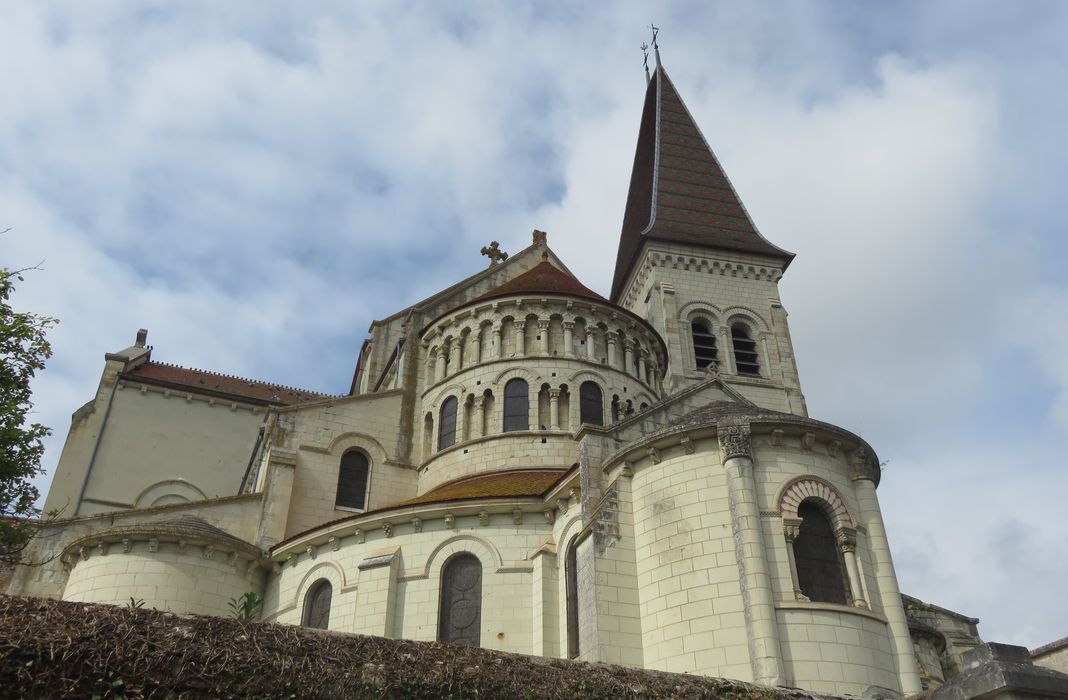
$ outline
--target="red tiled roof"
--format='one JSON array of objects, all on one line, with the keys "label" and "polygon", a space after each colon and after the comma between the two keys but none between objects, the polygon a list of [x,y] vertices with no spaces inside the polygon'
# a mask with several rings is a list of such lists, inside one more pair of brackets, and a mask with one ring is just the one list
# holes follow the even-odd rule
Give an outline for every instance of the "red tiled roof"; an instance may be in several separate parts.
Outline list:
[{"label": "red tiled roof", "polygon": [[607,303],[606,299],[584,286],[576,278],[554,266],[548,260],[544,260],[531,269],[478,297],[475,301],[514,295],[547,293],[585,297],[603,303]]},{"label": "red tiled roof", "polygon": [[405,506],[467,499],[505,497],[530,497],[543,495],[569,470],[560,468],[540,468],[538,469],[521,469],[486,473],[462,478],[441,485],[418,497],[395,504],[391,507]]},{"label": "red tiled roof", "polygon": [[212,372],[150,361],[123,373],[122,378],[135,381],[207,395],[253,403],[289,406],[327,399],[329,395]]},{"label": "red tiled roof", "polygon": [[291,542],[318,530],[327,529],[340,523],[353,520],[403,507],[453,501],[486,498],[515,498],[543,496],[572,469],[554,468],[528,468],[487,473],[464,477],[441,485],[418,497],[360,513],[329,521],[288,537],[271,547],[271,551],[276,551]]},{"label": "red tiled roof", "polygon": [[658,65],[647,89],[625,211],[611,294],[613,300],[618,300],[627,277],[640,252],[643,239],[650,238],[766,255],[782,259],[784,269],[795,256],[763,238],[756,228],[663,67]]}]

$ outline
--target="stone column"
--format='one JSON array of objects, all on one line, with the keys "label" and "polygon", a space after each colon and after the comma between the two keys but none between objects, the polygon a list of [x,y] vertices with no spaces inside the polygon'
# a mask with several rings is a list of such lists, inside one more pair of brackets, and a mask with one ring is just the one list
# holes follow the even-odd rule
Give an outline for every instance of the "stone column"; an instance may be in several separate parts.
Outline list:
[{"label": "stone column", "polygon": [[471,427],[471,438],[483,437],[482,430],[484,415],[484,396],[476,396],[474,399],[474,415]]},{"label": "stone column", "polygon": [[920,693],[922,689],[919,672],[897,581],[891,554],[876,494],[873,472],[877,474],[878,465],[869,464],[875,460],[862,447],[852,455],[854,487],[860,512],[860,518],[866,530],[878,593],[892,634],[902,694],[908,696]]},{"label": "stone column", "polygon": [[439,349],[436,359],[435,372],[435,382],[439,382],[445,378],[446,370],[446,358],[445,354],[447,350],[446,346],[442,345]]},{"label": "stone column", "polygon": [[637,377],[636,367],[634,355],[634,340],[629,338],[624,341],[624,371],[629,375]]},{"label": "stone column", "polygon": [[481,344],[480,329],[473,331],[469,337],[470,345],[470,357],[467,363],[469,365],[478,364],[481,360]]},{"label": "stone column", "polygon": [[586,359],[592,362],[596,362],[595,350],[596,338],[596,329],[593,327],[588,325],[586,329]]},{"label": "stone column", "polygon": [[750,429],[746,426],[721,426],[719,430],[719,443],[722,462],[727,474],[732,525],[737,559],[739,565],[751,661],[755,683],[778,686],[784,679],[772,585],[767,564],[754,478]]},{"label": "stone column", "polygon": [[461,352],[462,344],[460,338],[456,338],[450,343],[449,352],[449,363],[448,363],[451,373],[457,373],[461,368]]},{"label": "stone column", "polygon": [[784,535],[787,546],[788,559],[792,582],[793,592],[795,600],[809,600],[800,589],[796,563],[796,559],[793,545],[800,533],[800,526],[802,522],[800,518],[783,518]]},{"label": "stone column", "polygon": [[736,369],[734,359],[734,352],[730,329],[725,326],[720,329],[719,338],[719,346],[721,349],[718,353],[719,363],[721,367],[721,373],[730,374],[736,374]]},{"label": "stone column", "polygon": [[617,335],[613,332],[610,331],[606,333],[607,353],[607,365],[613,368],[617,368],[616,351]]},{"label": "stone column", "polygon": [[520,357],[525,356],[525,321],[515,321],[514,324],[516,335],[515,341],[516,351],[516,356]]},{"label": "stone column", "polygon": [[550,412],[550,430],[559,430],[559,407],[560,389],[554,388],[549,390]]},{"label": "stone column", "polygon": [[860,582],[855,552],[856,548],[856,529],[841,526],[835,532],[838,545],[843,556],[845,563],[854,607],[868,608]]},{"label": "stone column", "polygon": [[573,334],[574,322],[570,321],[563,321],[563,328],[564,333],[563,340],[563,353],[565,357],[571,357],[574,355],[573,340]]},{"label": "stone column", "polygon": [[501,326],[499,322],[494,325],[492,331],[493,343],[496,347],[496,355],[497,359],[503,358],[503,347]]},{"label": "stone column", "polygon": [[549,320],[546,319],[538,321],[540,352],[541,355],[549,355]]},{"label": "stone column", "polygon": [[641,371],[643,382],[652,387],[649,357],[647,351],[643,350],[641,358]]}]

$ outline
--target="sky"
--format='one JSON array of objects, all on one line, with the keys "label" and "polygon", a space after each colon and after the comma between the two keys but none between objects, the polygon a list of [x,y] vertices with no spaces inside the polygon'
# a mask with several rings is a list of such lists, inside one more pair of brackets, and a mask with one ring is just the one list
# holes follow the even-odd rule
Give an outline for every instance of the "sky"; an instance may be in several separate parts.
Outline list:
[{"label": "sky", "polygon": [[74,410],[94,396],[105,354],[132,345],[137,328],[148,327],[153,359],[331,393],[346,393],[368,324],[484,268],[479,249],[493,239],[513,253],[529,244],[531,229],[548,230],[550,245],[587,286],[608,295],[645,86],[641,47],[656,22],[665,66],[765,238],[798,254],[781,283],[810,414],[865,436],[885,466],[879,493],[902,591],[978,618],[984,639],[1034,647],[1068,635],[1068,524],[1063,503],[1068,487],[1068,219],[1063,202],[1068,173],[1068,3],[1051,1],[545,3],[535,2],[53,2],[7,0],[0,25],[0,230],[0,266],[37,265],[13,295],[14,306],[61,319],[50,335],[55,355],[34,383],[37,420],[52,427],[40,487],[46,491]]}]

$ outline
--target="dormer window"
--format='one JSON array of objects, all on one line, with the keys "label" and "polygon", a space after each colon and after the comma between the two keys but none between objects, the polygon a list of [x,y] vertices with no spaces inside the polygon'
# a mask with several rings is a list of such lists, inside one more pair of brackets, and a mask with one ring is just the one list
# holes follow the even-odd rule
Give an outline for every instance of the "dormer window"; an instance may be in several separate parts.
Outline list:
[{"label": "dormer window", "polygon": [[760,377],[760,370],[755,341],[751,339],[749,330],[742,324],[738,323],[731,326],[731,333],[737,373],[740,375]]},{"label": "dormer window", "polygon": [[706,321],[702,320],[692,321],[691,330],[696,367],[696,369],[704,369],[718,362],[718,356],[715,337],[711,331]]}]

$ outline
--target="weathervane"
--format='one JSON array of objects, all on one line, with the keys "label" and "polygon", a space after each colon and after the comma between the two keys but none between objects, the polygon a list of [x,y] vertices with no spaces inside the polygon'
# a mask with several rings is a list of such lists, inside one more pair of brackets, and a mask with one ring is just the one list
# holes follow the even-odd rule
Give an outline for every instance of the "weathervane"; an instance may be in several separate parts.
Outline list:
[{"label": "weathervane", "polygon": [[[659,49],[657,39],[659,28],[652,24],[649,24],[652,33],[651,46],[655,52],[657,66],[660,65]],[[641,46],[643,53],[643,64],[647,80],[647,85],[651,78],[648,63],[649,56],[648,51],[651,44],[643,42]]]}]

